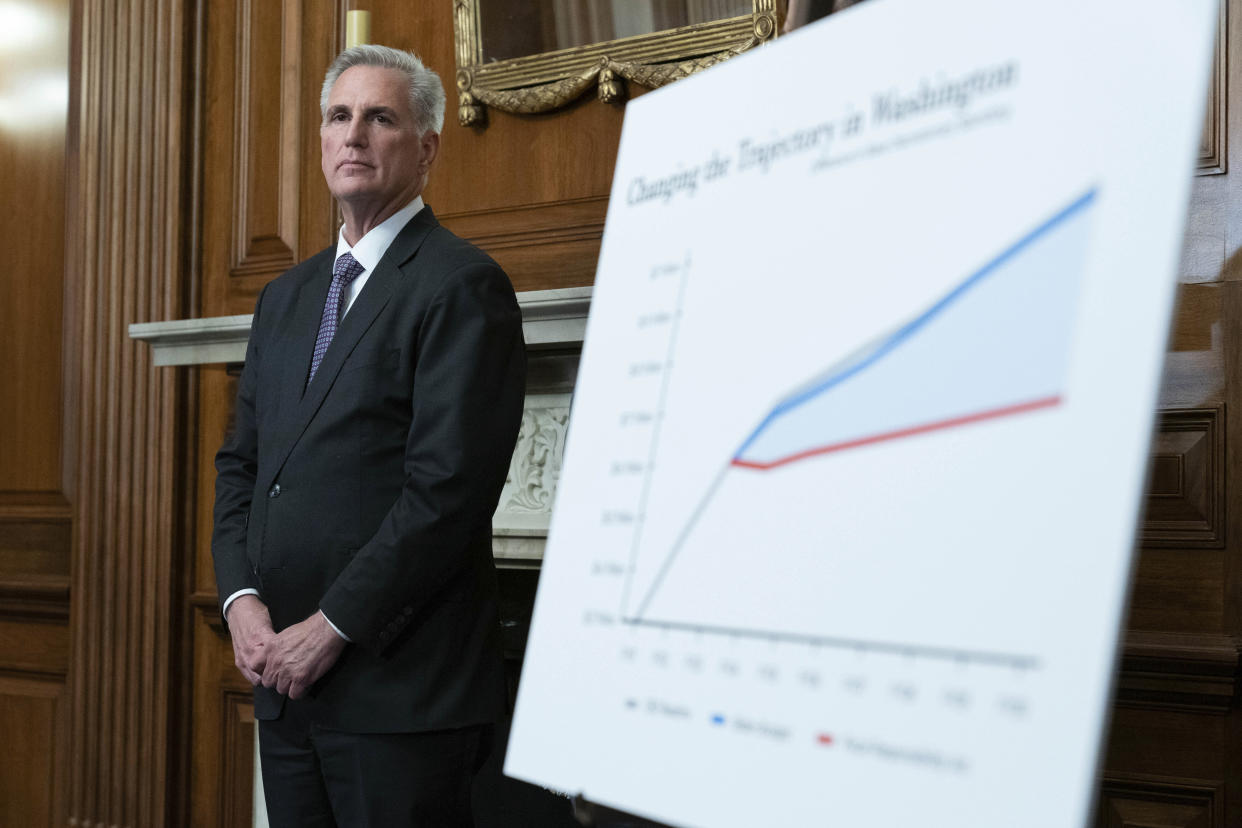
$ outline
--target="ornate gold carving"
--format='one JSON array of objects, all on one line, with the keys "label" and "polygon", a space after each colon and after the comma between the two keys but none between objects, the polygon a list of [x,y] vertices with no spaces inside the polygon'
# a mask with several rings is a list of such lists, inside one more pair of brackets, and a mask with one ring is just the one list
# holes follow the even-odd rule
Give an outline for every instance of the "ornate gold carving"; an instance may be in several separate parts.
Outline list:
[{"label": "ornate gold carving", "polygon": [[779,29],[775,0],[753,0],[752,15],[502,61],[483,63],[479,24],[479,0],[454,0],[459,121],[464,126],[484,126],[487,106],[514,114],[534,114],[562,108],[597,86],[599,99],[608,104],[626,99],[625,80],[647,88],[657,88],[738,55],[775,37]]},{"label": "ornate gold carving", "polygon": [[482,125],[486,119],[486,109],[478,104],[470,91],[473,83],[471,72],[467,69],[458,69],[456,80],[459,96],[459,122],[464,126]]},{"label": "ornate gold carving", "polygon": [[598,96],[600,101],[606,103],[614,103],[622,101],[626,97],[624,85],[617,79],[615,71],[608,64],[607,59],[601,59],[605,64],[600,70],[598,82]]}]

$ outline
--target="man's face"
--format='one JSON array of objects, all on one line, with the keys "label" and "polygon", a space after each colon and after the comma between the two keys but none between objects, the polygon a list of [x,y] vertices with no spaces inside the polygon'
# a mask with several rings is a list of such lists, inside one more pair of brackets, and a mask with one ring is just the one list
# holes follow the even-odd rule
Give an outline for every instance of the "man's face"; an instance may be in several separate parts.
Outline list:
[{"label": "man's face", "polygon": [[370,66],[354,66],[342,73],[332,87],[321,131],[322,168],[329,189],[342,206],[369,211],[398,210],[422,191],[428,171],[438,149],[438,135],[430,131],[420,136],[410,104],[406,78],[399,70]]}]

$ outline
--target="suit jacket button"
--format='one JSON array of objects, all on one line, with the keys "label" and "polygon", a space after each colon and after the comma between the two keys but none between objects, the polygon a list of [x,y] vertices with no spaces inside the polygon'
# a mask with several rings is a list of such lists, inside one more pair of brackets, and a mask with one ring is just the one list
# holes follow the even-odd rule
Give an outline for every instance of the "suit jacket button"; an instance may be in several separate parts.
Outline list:
[{"label": "suit jacket button", "polygon": [[271,488],[268,493],[269,498],[275,498],[279,496],[281,492],[281,488],[279,483],[275,483]]}]

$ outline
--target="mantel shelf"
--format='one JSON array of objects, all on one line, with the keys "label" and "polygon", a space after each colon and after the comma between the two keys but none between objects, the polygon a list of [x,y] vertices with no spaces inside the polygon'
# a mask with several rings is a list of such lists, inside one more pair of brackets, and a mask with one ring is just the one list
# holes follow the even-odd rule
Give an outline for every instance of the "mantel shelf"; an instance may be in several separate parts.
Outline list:
[{"label": "mantel shelf", "polygon": [[[516,567],[537,565],[543,553],[567,427],[570,395],[562,380],[556,387],[528,386],[522,430],[499,507],[493,519],[493,546],[498,565]],[[177,366],[243,362],[253,315],[232,316],[130,324],[129,337],[151,344],[154,366]],[[518,292],[526,346],[532,364],[542,356],[563,365],[562,349],[575,361],[583,341],[592,294],[591,287]],[[555,452],[533,447],[557,446]]]},{"label": "mantel shelf", "polygon": [[[130,324],[129,338],[147,342],[153,348],[153,363],[157,366],[170,366],[243,362],[253,316],[241,315]],[[592,292],[590,287],[520,292],[517,297],[523,316],[524,335],[528,349],[545,349],[580,346],[583,341]]]}]

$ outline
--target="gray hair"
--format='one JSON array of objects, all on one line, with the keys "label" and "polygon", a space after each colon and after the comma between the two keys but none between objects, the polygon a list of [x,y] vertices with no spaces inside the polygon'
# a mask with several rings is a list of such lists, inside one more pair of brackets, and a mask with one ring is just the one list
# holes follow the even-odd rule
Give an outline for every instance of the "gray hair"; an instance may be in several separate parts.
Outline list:
[{"label": "gray hair", "polygon": [[403,73],[408,81],[410,106],[420,133],[425,133],[429,130],[438,133],[442,131],[445,108],[445,93],[438,74],[426,67],[420,59],[413,53],[373,44],[363,44],[348,49],[339,54],[327,70],[322,88],[320,102],[321,116],[326,116],[331,89],[342,73],[355,66],[367,66],[394,69]]}]

